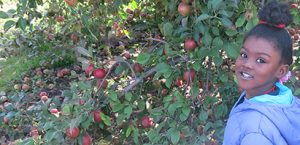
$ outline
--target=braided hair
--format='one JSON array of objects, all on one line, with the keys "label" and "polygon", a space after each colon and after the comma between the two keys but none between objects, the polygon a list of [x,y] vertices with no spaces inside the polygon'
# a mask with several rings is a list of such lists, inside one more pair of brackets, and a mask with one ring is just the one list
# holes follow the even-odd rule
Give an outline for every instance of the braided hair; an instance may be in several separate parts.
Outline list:
[{"label": "braided hair", "polygon": [[270,42],[274,45],[276,49],[281,55],[281,63],[291,65],[293,61],[293,48],[292,41],[291,37],[285,28],[287,26],[291,23],[292,23],[292,16],[290,12],[289,7],[287,4],[279,3],[277,1],[273,0],[265,5],[259,12],[258,15],[260,22],[260,23],[250,30],[246,35],[244,41],[248,39],[246,38],[253,37],[262,38]]}]

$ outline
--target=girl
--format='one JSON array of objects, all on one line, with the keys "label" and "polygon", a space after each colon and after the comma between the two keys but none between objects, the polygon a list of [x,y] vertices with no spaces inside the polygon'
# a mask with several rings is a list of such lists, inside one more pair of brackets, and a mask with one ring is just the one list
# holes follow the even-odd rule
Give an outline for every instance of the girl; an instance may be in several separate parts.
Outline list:
[{"label": "girl", "polygon": [[290,13],[288,5],[283,4],[273,1],[263,7],[259,14],[260,23],[246,34],[243,45],[240,52],[240,56],[237,58],[235,72],[239,87],[245,90],[241,95],[231,111],[225,130],[223,145],[300,145],[300,100],[293,95],[290,89],[283,85],[280,80],[288,74],[289,67],[292,62],[292,40],[285,27],[292,22],[292,17]]}]

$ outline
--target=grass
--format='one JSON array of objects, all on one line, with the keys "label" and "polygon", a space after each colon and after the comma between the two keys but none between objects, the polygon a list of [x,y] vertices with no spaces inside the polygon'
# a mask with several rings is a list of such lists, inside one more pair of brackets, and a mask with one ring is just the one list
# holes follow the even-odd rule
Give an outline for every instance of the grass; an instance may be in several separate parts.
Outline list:
[{"label": "grass", "polygon": [[2,66],[0,73],[0,90],[3,91],[7,91],[12,90],[13,85],[14,85],[12,80],[21,79],[21,76],[25,74],[24,73],[28,72],[31,68],[37,67],[39,66],[39,62],[44,58],[40,57],[31,58],[29,59],[26,55],[22,54],[24,55],[10,57],[5,60],[1,61],[0,62],[0,66]]}]

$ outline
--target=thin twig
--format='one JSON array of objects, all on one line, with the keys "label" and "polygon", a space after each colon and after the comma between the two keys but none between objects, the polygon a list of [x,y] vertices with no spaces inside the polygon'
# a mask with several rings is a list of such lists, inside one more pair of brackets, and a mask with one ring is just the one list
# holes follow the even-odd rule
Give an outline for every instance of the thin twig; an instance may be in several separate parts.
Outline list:
[{"label": "thin twig", "polygon": [[133,88],[138,84],[145,78],[151,75],[156,72],[156,67],[154,67],[152,68],[145,73],[146,74],[136,79],[135,80],[133,83],[125,87],[124,89],[120,94],[120,96],[122,96]]}]

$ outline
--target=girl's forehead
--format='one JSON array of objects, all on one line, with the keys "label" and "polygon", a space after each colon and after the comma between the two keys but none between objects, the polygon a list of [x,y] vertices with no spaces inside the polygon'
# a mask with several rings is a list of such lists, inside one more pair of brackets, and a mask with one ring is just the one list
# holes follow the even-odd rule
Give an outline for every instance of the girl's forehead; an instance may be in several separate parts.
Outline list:
[{"label": "girl's forehead", "polygon": [[243,45],[243,49],[250,53],[261,54],[266,54],[270,56],[278,57],[280,56],[278,51],[275,46],[272,42],[266,39],[258,37],[250,37],[246,39]]}]

